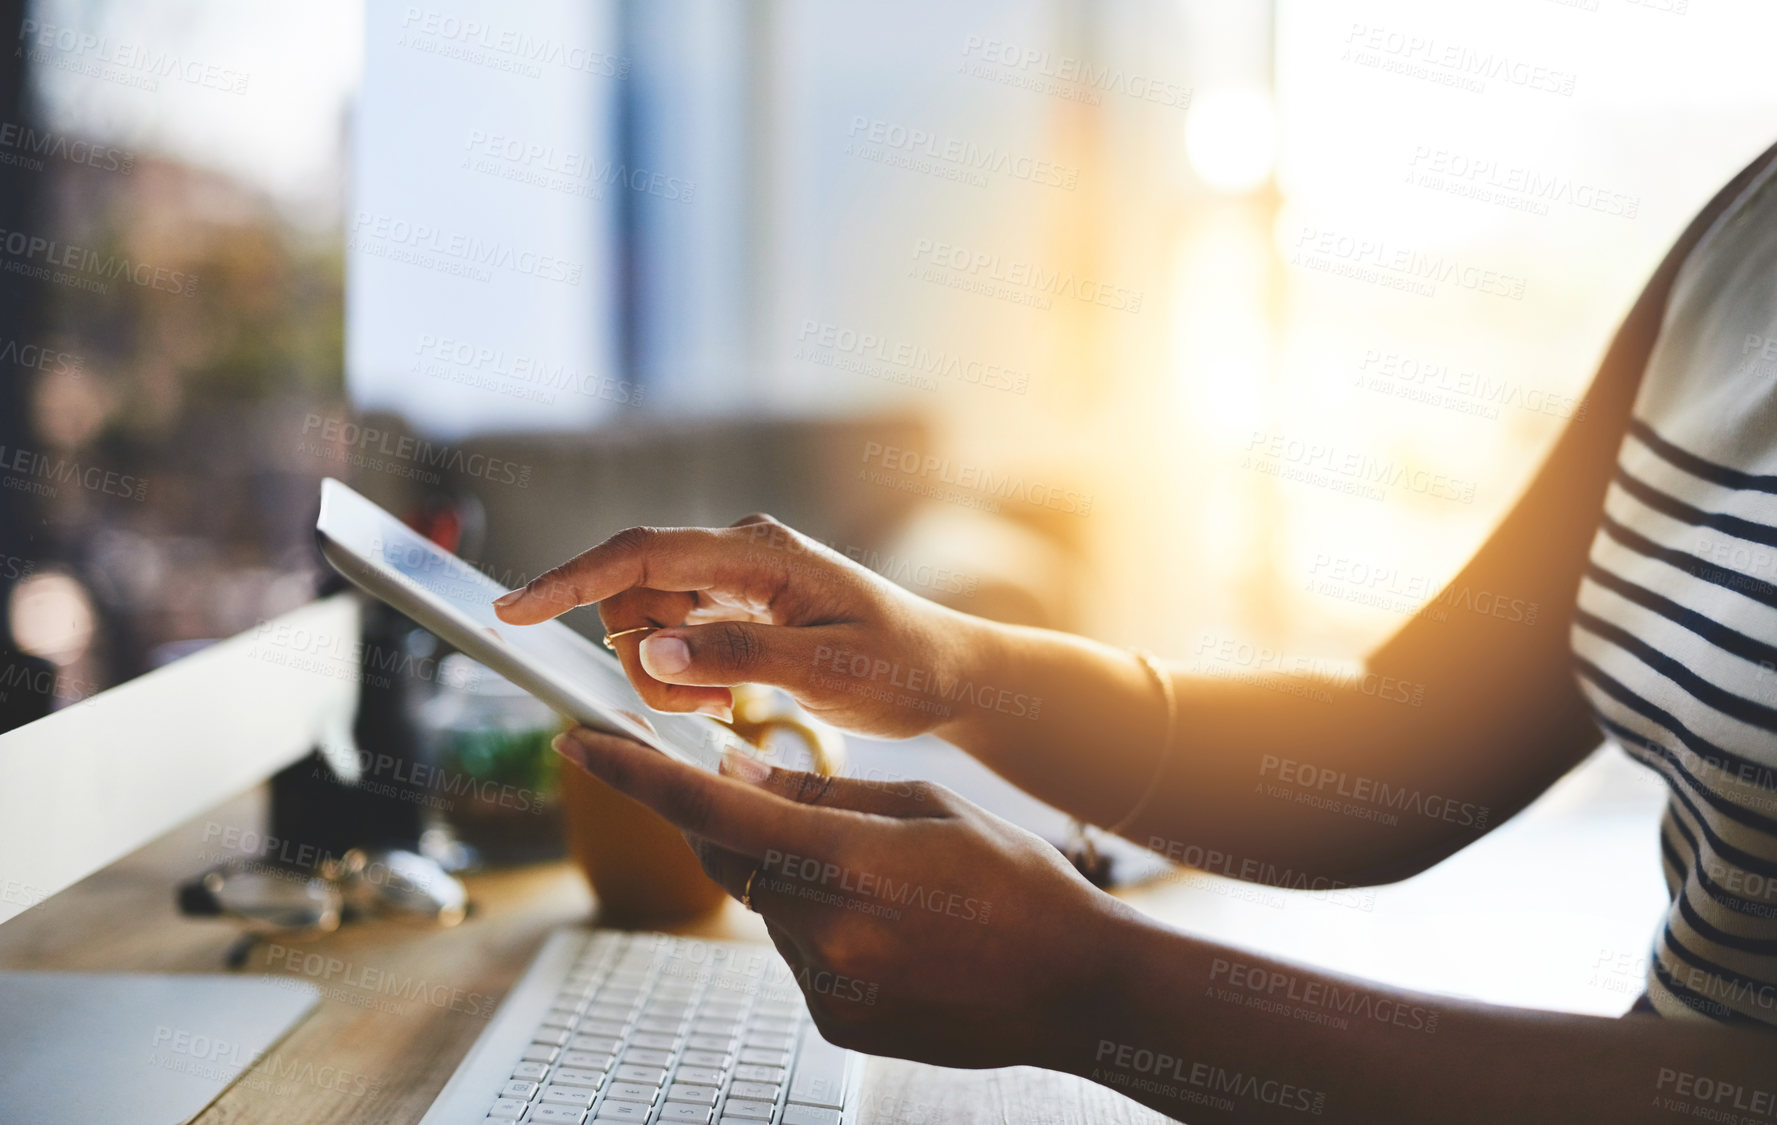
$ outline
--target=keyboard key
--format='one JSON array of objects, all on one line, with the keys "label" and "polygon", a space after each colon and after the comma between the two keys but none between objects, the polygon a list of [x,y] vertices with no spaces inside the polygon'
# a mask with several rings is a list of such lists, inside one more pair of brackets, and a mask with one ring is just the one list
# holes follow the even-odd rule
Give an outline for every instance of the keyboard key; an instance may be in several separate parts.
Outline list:
[{"label": "keyboard key", "polygon": [[732,1037],[727,1035],[716,1036],[697,1034],[692,1034],[687,1040],[687,1046],[694,1049],[726,1052],[732,1043]]},{"label": "keyboard key", "polygon": [[798,1051],[789,1092],[789,1102],[838,1110],[842,1107],[847,1051],[828,1043],[812,1031],[804,1039]]},{"label": "keyboard key", "polygon": [[720,1086],[725,1076],[725,1069],[684,1065],[683,1062],[674,1074],[674,1082],[703,1086]]},{"label": "keyboard key", "polygon": [[559,1053],[559,1048],[546,1044],[534,1042],[527,1046],[521,1055],[522,1059],[528,1061],[537,1061],[545,1063],[554,1063]]},{"label": "keyboard key", "polygon": [[719,970],[711,986],[721,992],[712,992],[710,996],[719,996],[724,1002],[742,1000],[757,989],[758,977],[751,967],[742,960],[737,959]]},{"label": "keyboard key", "polygon": [[628,1064],[624,1064],[616,1067],[612,1074],[614,1081],[639,1084],[657,1087],[664,1083],[667,1073],[666,1068]]},{"label": "keyboard key", "polygon": [[658,1094],[658,1086],[639,1083],[627,1083],[617,1082],[612,1085],[607,1094],[607,1101],[631,1102],[644,1105],[652,1105]]},{"label": "keyboard key", "polygon": [[717,1090],[713,1087],[687,1084],[676,1078],[674,1083],[666,1089],[665,1096],[667,1101],[691,1102],[713,1107],[717,1097]]},{"label": "keyboard key", "polygon": [[671,1064],[672,1058],[671,1052],[641,1047],[632,1047],[623,1054],[623,1061],[627,1064],[636,1065],[665,1067]]},{"label": "keyboard key", "polygon": [[677,1035],[639,1032],[630,1037],[630,1041],[633,1047],[670,1051],[678,1048],[679,1042]]},{"label": "keyboard key", "polygon": [[840,1125],[841,1117],[837,1109],[804,1105],[793,1103],[787,1106],[780,1121],[780,1125]]},{"label": "keyboard key", "polygon": [[794,1028],[804,1018],[800,1010],[783,1010],[761,1007],[754,1010],[748,1022],[752,1025],[763,1030],[773,1030],[786,1031]]},{"label": "keyboard key", "polygon": [[636,1025],[638,1032],[676,1036],[680,1029],[683,1021],[675,1018],[663,1018],[652,1016],[646,1016],[637,1021]]},{"label": "keyboard key", "polygon": [[788,1060],[788,1052],[784,1050],[772,1050],[743,1048],[738,1054],[738,1062],[745,1065],[783,1066]]},{"label": "keyboard key", "polygon": [[527,1061],[516,1064],[512,1073],[512,1078],[539,1081],[547,1075],[549,1068],[547,1064],[539,1061]]},{"label": "keyboard key", "polygon": [[601,1034],[590,1034],[582,1033],[572,1037],[565,1045],[572,1050],[608,1054],[615,1053],[619,1048],[622,1041],[618,1038]]},{"label": "keyboard key", "polygon": [[737,1097],[751,1100],[775,1102],[781,1087],[776,1084],[745,1081],[736,1081],[728,1088],[731,1098]]},{"label": "keyboard key", "polygon": [[624,1022],[613,1020],[588,1018],[583,1020],[580,1025],[581,1035],[619,1037],[625,1034],[626,1026]]},{"label": "keyboard key", "polygon": [[512,1079],[501,1088],[499,1095],[502,1098],[526,1101],[534,1097],[539,1087],[538,1082],[522,1079]]},{"label": "keyboard key", "polygon": [[732,1059],[725,1051],[687,1050],[681,1055],[681,1063],[690,1066],[724,1069],[731,1064]]},{"label": "keyboard key", "polygon": [[540,1022],[540,1026],[557,1029],[567,1029],[572,1027],[576,1018],[574,1014],[557,1009],[552,1011]]},{"label": "keyboard key", "polygon": [[794,1037],[789,1035],[760,1032],[749,1032],[744,1038],[743,1047],[756,1049],[788,1051],[794,1044]]},{"label": "keyboard key", "polygon": [[764,1017],[756,1013],[747,1022],[749,1036],[756,1034],[774,1034],[794,1036],[799,1028],[812,1024],[812,1018],[804,1014],[784,1018]]},{"label": "keyboard key", "polygon": [[[528,1120],[536,1125],[581,1125],[586,1119],[586,1110],[567,1106],[554,1105],[534,1107]],[[834,1120],[837,1124],[837,1115]]]},{"label": "keyboard key", "polygon": [[583,1069],[564,1067],[557,1070],[552,1080],[555,1085],[595,1089],[603,1082],[606,1076],[604,1070]]},{"label": "keyboard key", "polygon": [[528,1105],[527,1101],[511,1099],[501,1099],[496,1101],[489,1112],[488,1117],[497,1120],[517,1120],[525,1111]]},{"label": "keyboard key", "polygon": [[585,1070],[599,1071],[608,1070],[613,1065],[615,1057],[612,1053],[600,1051],[582,1051],[570,1050],[560,1055],[559,1065],[563,1067]]},{"label": "keyboard key", "polygon": [[693,1123],[693,1125],[709,1125],[713,1111],[707,1106],[682,1102],[669,1102],[663,1106],[660,1114],[656,1120],[660,1123]]},{"label": "keyboard key", "polygon": [[584,1014],[587,1019],[606,1020],[621,1024],[627,1023],[630,1013],[630,1006],[612,1003],[602,999],[589,1006]]},{"label": "keyboard key", "polygon": [[739,1020],[697,1018],[692,1021],[690,1032],[694,1035],[719,1036],[725,1038],[731,1038],[739,1031]]},{"label": "keyboard key", "polygon": [[793,1036],[797,1026],[796,1022],[785,1020],[761,1020],[756,1018],[749,1023],[746,1034],[748,1038],[758,1035],[766,1035]]},{"label": "keyboard key", "polygon": [[605,1101],[601,1106],[595,1119],[597,1123],[614,1122],[646,1122],[651,1112],[651,1106],[634,1103]]},{"label": "keyboard key", "polygon": [[757,1065],[740,1065],[735,1068],[734,1076],[737,1081],[760,1082],[777,1084],[783,1082],[786,1074],[785,1069],[781,1067]]},{"label": "keyboard key", "polygon": [[572,1036],[566,1029],[552,1028],[540,1028],[531,1035],[534,1042],[542,1043],[559,1048],[566,1045]]},{"label": "keyboard key", "polygon": [[743,1119],[757,1121],[768,1121],[772,1116],[775,1107],[772,1102],[738,1099],[731,1095],[724,1106],[723,1122],[732,1119]]},{"label": "keyboard key", "polygon": [[587,1088],[552,1084],[542,1091],[538,1100],[544,1104],[557,1104],[570,1105],[582,1109],[589,1109],[595,1096],[595,1091]]}]

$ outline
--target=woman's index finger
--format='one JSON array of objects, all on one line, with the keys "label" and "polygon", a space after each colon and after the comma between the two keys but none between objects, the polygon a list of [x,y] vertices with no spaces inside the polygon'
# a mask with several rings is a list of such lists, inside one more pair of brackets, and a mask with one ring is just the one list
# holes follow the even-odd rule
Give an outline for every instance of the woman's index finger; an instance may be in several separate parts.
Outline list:
[{"label": "woman's index finger", "polygon": [[744,534],[700,528],[637,528],[622,531],[494,602],[498,616],[509,624],[522,625],[543,622],[578,606],[594,603],[637,586],[673,591],[704,590],[716,585],[723,566],[731,565],[749,550]]}]

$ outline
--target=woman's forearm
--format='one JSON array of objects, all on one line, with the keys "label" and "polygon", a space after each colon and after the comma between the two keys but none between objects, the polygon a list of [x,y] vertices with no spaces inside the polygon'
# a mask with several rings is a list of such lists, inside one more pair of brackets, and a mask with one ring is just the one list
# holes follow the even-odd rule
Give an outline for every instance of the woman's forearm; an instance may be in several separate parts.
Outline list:
[{"label": "woman's forearm", "polygon": [[972,706],[958,706],[937,732],[1021,788],[1091,823],[1110,825],[1130,810],[1153,772],[1167,728],[1164,704],[1140,663],[1127,652],[1061,632],[1007,626],[967,616],[957,629],[967,642],[957,648],[966,664],[957,679],[971,684]]},{"label": "woman's forearm", "polygon": [[1533,1011],[1446,998],[1337,976],[1186,937],[1126,909],[1116,908],[1100,939],[1104,969],[1101,989],[1058,1018],[1054,1053],[1036,1063],[1084,1076],[1169,1115],[1196,1122],[1448,1123],[1670,1122],[1692,1114],[1706,1120],[1777,1121],[1777,1035],[1643,1017],[1615,1019]]},{"label": "woman's forearm", "polygon": [[[1430,665],[1379,668],[1343,677],[1273,658],[1242,660],[1248,649],[1207,639],[1189,672],[1163,662],[1177,692],[1177,725],[1170,754],[1163,754],[1167,728],[1164,695],[1130,652],[1064,634],[967,619],[956,628],[972,666],[960,676],[979,685],[974,694],[1006,705],[964,707],[938,732],[1020,787],[1092,824],[1116,826],[1134,810],[1151,781],[1156,790],[1124,834],[1177,861],[1256,881],[1337,885],[1399,878],[1476,839],[1531,798],[1597,740],[1583,722],[1537,722],[1534,704],[1478,716],[1471,696],[1486,694],[1471,670],[1457,683]],[[1415,675],[1444,675],[1438,683],[1414,679]]]}]

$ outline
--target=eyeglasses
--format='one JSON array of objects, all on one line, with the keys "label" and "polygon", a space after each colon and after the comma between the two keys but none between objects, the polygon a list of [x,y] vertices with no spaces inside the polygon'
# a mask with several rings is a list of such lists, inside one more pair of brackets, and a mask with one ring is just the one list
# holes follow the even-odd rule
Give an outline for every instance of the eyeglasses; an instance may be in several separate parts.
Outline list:
[{"label": "eyeglasses", "polygon": [[350,849],[338,857],[328,857],[313,869],[301,869],[262,860],[230,861],[178,887],[177,900],[181,914],[194,917],[226,917],[242,923],[246,931],[225,957],[230,968],[243,966],[255,942],[270,935],[299,940],[331,933],[344,922],[367,917],[385,917],[448,927],[463,921],[469,906],[463,884],[430,858],[402,849]]}]

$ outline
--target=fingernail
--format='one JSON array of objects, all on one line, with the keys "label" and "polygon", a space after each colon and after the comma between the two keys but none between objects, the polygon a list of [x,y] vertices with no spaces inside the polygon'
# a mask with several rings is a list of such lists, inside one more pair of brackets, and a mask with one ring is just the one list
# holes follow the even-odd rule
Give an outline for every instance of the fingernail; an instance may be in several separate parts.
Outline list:
[{"label": "fingernail", "polygon": [[576,764],[580,764],[580,759],[576,753],[570,751],[571,741],[565,731],[556,735],[551,741],[551,747],[558,755]]},{"label": "fingernail", "polygon": [[505,594],[494,600],[492,604],[498,608],[506,608],[515,604],[524,598],[528,592],[528,587],[521,587]]},{"label": "fingernail", "polygon": [[733,722],[732,706],[712,702],[706,702],[696,707],[696,712],[725,722]]},{"label": "fingernail", "polygon": [[749,784],[757,784],[769,777],[771,770],[769,765],[737,748],[731,747],[725,751],[718,770],[724,775]]},{"label": "fingernail", "polygon": [[676,637],[663,637],[656,634],[645,638],[638,647],[642,665],[649,674],[657,677],[674,675],[683,672],[690,664],[689,648],[685,641]]}]

